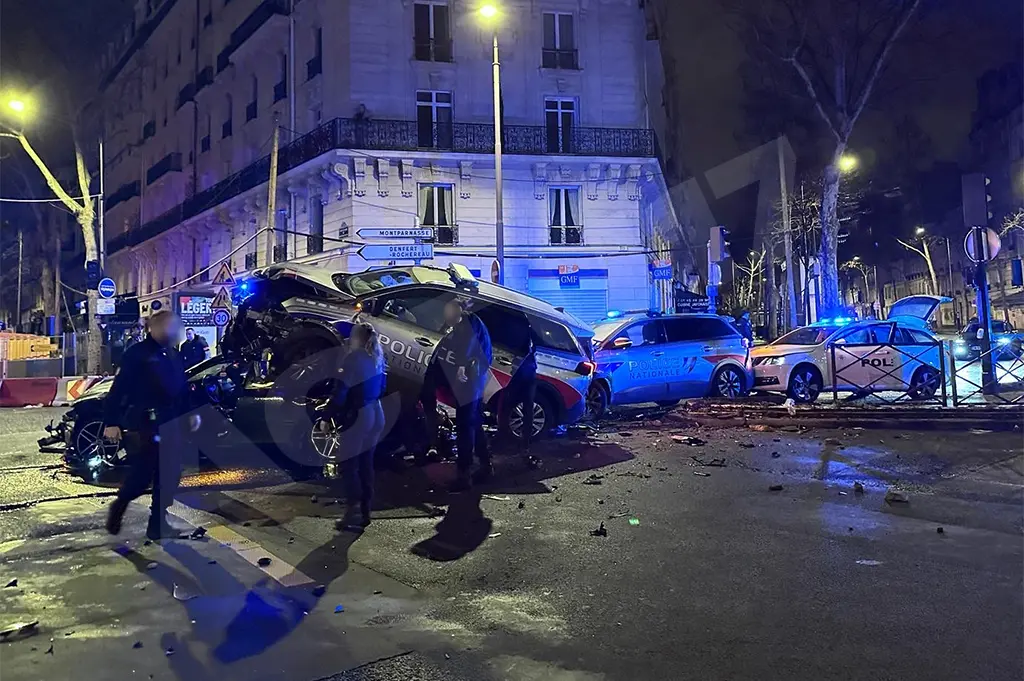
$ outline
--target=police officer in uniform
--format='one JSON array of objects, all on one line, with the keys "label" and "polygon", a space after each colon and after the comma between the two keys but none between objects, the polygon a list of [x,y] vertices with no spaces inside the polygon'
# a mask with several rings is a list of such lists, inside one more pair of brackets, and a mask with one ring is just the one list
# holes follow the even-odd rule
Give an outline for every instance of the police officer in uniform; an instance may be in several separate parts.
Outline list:
[{"label": "police officer in uniform", "polygon": [[533,435],[533,415],[536,396],[537,371],[536,348],[539,340],[529,317],[524,313],[518,316],[516,324],[511,324],[503,330],[501,340],[523,358],[515,370],[502,395],[501,412],[506,413],[515,409],[517,404],[522,404],[522,430],[520,442],[526,455],[527,465],[533,469],[540,468],[541,462],[538,456],[531,451],[531,443]]},{"label": "police officer in uniform", "polygon": [[[109,533],[118,534],[129,503],[143,494],[152,486],[151,512],[146,534],[151,541],[175,535],[167,520],[166,513],[171,504],[180,480],[180,455],[183,424],[178,420],[187,410],[187,382],[181,358],[175,348],[181,329],[180,321],[171,311],[159,311],[149,318],[149,332],[145,339],[125,350],[120,367],[105,401],[104,437],[113,441],[122,441],[127,454],[129,469],[109,512],[106,527]],[[188,426],[191,431],[197,430],[200,424],[198,414],[188,418]]]}]

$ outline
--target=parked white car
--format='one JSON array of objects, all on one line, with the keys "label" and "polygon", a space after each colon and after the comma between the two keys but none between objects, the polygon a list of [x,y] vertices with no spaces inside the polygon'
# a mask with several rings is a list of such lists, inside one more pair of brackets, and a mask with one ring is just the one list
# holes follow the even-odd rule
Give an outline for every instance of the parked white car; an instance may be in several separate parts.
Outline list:
[{"label": "parked white car", "polygon": [[[813,402],[823,390],[833,389],[832,378],[836,376],[836,390],[859,392],[897,391],[906,393],[913,399],[931,399],[941,387],[942,367],[948,372],[949,360],[941,343],[933,334],[928,320],[940,304],[951,299],[934,296],[910,296],[894,303],[886,320],[826,319],[792,331],[768,345],[755,348],[751,352],[757,390],[784,392],[797,402]],[[833,348],[836,366],[833,372]]]}]

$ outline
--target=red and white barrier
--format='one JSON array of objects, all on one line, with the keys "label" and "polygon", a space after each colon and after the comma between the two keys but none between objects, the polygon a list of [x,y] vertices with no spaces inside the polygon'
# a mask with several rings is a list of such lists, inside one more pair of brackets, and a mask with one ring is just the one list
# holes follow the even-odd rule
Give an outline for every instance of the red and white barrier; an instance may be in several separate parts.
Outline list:
[{"label": "red and white barrier", "polygon": [[57,395],[59,379],[55,378],[15,378],[0,380],[0,407],[21,407],[38,405],[49,406],[53,403]]},{"label": "red and white barrier", "polygon": [[79,397],[102,378],[98,376],[75,376],[59,379],[55,397],[51,406],[66,406]]}]

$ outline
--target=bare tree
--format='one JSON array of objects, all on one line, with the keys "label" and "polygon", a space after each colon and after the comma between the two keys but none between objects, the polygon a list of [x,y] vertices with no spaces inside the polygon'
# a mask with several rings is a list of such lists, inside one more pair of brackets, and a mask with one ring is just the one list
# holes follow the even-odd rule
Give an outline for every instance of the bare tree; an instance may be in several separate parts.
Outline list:
[{"label": "bare tree", "polygon": [[800,89],[807,106],[812,107],[829,135],[828,153],[821,186],[820,220],[822,227],[818,258],[823,309],[827,310],[839,308],[838,262],[839,224],[837,213],[840,191],[841,163],[855,127],[875,89],[892,50],[920,5],[921,0],[762,0],[748,20],[758,45],[775,59],[791,69],[794,87]]},{"label": "bare tree", "polygon": [[999,236],[1004,237],[1014,230],[1020,230],[1024,231],[1024,208],[1018,208],[1013,212],[1005,216],[999,231]]},{"label": "bare tree", "polygon": [[[16,139],[41,174],[46,184],[60,203],[73,214],[81,229],[85,248],[85,256],[86,262],[98,260],[98,246],[95,222],[96,218],[95,204],[90,189],[90,176],[87,170],[84,155],[76,137],[74,138],[75,176],[77,183],[77,196],[73,196],[61,183],[42,159],[24,134],[17,130],[7,128],[0,132],[0,137]],[[88,335],[86,345],[87,371],[98,372],[100,368],[101,346],[101,335],[97,313],[98,295],[96,290],[91,289],[87,291],[89,313]]]},{"label": "bare tree", "polygon": [[939,285],[929,245],[935,238],[923,236],[915,238],[912,243],[896,237],[897,242],[906,249],[921,256],[925,261],[927,265],[929,273],[929,279],[930,293],[934,295],[939,295]]}]

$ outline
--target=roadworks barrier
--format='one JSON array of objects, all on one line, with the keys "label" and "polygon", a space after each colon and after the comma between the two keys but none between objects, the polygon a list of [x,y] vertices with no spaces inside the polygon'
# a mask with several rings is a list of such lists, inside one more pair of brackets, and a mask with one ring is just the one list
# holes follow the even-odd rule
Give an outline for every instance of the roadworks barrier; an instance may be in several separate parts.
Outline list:
[{"label": "roadworks barrier", "polygon": [[0,407],[52,406],[57,394],[59,379],[55,378],[15,378],[0,380]]}]

